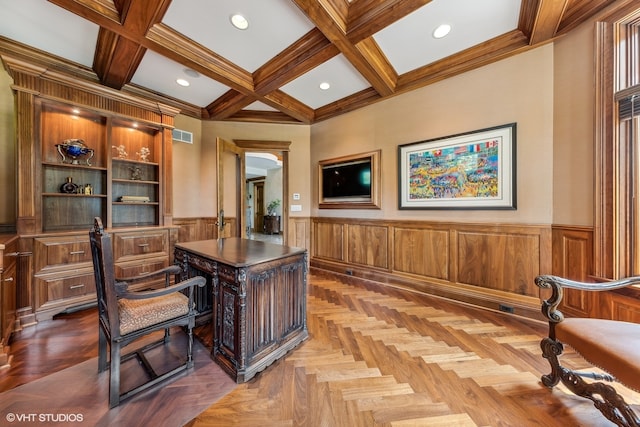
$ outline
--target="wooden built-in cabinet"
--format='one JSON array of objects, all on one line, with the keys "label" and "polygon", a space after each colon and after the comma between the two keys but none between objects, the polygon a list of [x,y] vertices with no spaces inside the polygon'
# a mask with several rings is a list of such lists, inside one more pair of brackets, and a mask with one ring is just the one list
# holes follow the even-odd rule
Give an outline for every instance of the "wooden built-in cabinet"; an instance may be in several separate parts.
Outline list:
[{"label": "wooden built-in cabinet", "polygon": [[[177,109],[92,83],[82,82],[56,70],[29,63],[29,58],[2,55],[2,61],[13,81],[16,110],[17,157],[19,166],[17,232],[19,236],[19,252],[28,258],[21,264],[26,273],[19,276],[16,298],[19,324],[24,325],[50,318],[59,312],[95,303],[95,286],[88,233],[96,216],[101,218],[108,232],[112,233],[117,277],[131,277],[166,266],[173,262],[173,249],[179,230],[172,225],[172,129]],[[91,151],[75,161],[58,148],[68,140],[81,140]],[[63,191],[62,186],[70,181],[79,188],[75,191]]]},{"label": "wooden built-in cabinet", "polygon": [[[41,235],[28,240],[33,250],[35,302],[34,308],[37,321],[50,319],[56,314],[72,308],[76,308],[95,303],[96,294],[90,244],[88,232],[75,232],[56,235]],[[130,229],[108,229],[112,236],[116,277],[120,278],[133,277],[168,266],[172,259],[170,249],[175,243],[177,236],[177,227],[151,227]],[[148,282],[137,286],[146,288]]]},{"label": "wooden built-in cabinet", "polygon": [[[36,225],[44,232],[54,232],[62,230],[88,230],[97,216],[102,218],[107,227],[141,226],[158,225],[160,221],[161,147],[163,143],[162,127],[158,125],[141,124],[138,120],[116,118],[59,102],[40,101],[40,127],[41,175],[42,189],[38,200],[41,213],[38,217],[42,223]],[[57,145],[68,139],[80,139],[93,151],[93,155],[87,155],[77,159],[77,164],[73,164],[58,151]],[[69,180],[79,188],[76,193],[65,193],[60,188]],[[143,161],[142,154],[144,149],[147,153]],[[127,200],[129,196],[138,200]]]},{"label": "wooden built-in cabinet", "polygon": [[18,254],[18,235],[0,235],[0,367],[8,365],[10,360],[9,355],[9,341],[14,328],[16,309],[16,261]]}]

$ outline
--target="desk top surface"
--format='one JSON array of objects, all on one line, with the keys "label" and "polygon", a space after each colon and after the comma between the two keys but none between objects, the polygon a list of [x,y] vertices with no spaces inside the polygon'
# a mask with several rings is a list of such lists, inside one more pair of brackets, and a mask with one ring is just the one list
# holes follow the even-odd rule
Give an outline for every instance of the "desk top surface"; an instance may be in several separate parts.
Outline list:
[{"label": "desk top surface", "polygon": [[177,243],[175,247],[195,254],[216,261],[236,267],[245,267],[283,258],[294,255],[306,253],[306,249],[269,243],[261,241],[232,237],[219,239],[196,241],[181,243]]}]

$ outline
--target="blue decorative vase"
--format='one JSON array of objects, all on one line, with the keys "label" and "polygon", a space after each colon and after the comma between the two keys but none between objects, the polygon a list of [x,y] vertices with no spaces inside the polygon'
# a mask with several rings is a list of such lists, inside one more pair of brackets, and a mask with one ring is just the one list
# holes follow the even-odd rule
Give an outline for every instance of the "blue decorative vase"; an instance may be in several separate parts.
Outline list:
[{"label": "blue decorative vase", "polygon": [[94,150],[86,146],[83,140],[79,139],[67,139],[61,144],[56,144],[57,151],[61,156],[62,163],[68,163],[76,165],[80,164],[79,158],[86,156],[88,156],[84,161],[87,165],[91,165],[90,161],[94,154]]}]

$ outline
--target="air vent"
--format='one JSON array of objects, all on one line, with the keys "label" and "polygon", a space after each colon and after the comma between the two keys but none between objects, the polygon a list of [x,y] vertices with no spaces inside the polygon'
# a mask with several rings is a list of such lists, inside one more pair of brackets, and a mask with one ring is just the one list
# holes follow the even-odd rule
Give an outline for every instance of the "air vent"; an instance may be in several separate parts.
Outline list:
[{"label": "air vent", "polygon": [[172,134],[172,139],[175,141],[191,144],[193,144],[193,133],[191,132],[186,131],[178,129],[173,129]]}]

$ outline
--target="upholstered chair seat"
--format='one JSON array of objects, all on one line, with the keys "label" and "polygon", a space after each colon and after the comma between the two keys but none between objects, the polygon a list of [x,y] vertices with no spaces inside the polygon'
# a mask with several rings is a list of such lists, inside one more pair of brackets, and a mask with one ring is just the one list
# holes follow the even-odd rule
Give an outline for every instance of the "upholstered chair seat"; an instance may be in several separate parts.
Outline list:
[{"label": "upholstered chair seat", "polygon": [[[640,354],[640,324],[612,320],[585,318],[567,318],[555,327],[556,339],[569,345],[594,366],[604,369],[622,383],[636,391],[640,391],[640,362],[638,358]],[[590,331],[586,335],[584,331]]]},{"label": "upholstered chair seat", "polygon": [[118,301],[120,320],[120,334],[125,335],[138,330],[185,315],[189,313],[189,298],[179,292],[173,294],[151,298],[143,300],[121,299]]}]

